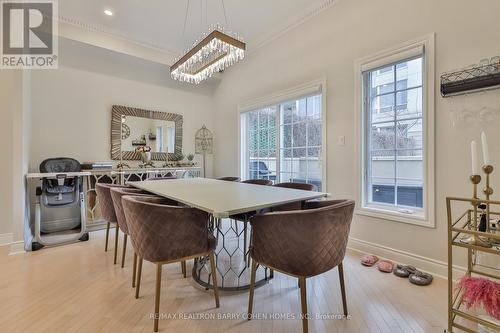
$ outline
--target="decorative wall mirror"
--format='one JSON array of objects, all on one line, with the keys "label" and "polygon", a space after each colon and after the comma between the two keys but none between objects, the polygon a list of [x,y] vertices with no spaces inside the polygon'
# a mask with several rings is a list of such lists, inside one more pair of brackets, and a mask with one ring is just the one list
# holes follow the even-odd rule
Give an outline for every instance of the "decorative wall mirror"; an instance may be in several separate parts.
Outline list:
[{"label": "decorative wall mirror", "polygon": [[117,105],[113,105],[112,109],[111,130],[111,156],[113,160],[119,160],[121,155],[123,160],[141,160],[141,154],[135,151],[139,147],[148,145],[151,149],[152,160],[166,161],[168,152],[168,160],[174,160],[178,156],[182,154],[182,131],[183,119],[182,115],[158,111],[154,111]]}]

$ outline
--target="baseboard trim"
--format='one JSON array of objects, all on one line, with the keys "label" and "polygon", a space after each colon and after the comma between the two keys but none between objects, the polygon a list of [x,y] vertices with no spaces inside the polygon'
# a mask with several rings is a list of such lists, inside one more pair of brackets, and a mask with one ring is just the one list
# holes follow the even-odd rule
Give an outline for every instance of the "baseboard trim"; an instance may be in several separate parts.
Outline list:
[{"label": "baseboard trim", "polygon": [[13,234],[11,233],[3,233],[5,234],[0,234],[0,246],[3,246],[11,244],[13,240]]},{"label": "baseboard trim", "polygon": [[12,242],[10,245],[10,251],[9,255],[14,255],[23,253],[27,252],[25,250],[25,246],[24,241],[18,241],[16,242]]},{"label": "baseboard trim", "polygon": [[[398,263],[402,263],[412,265],[419,269],[430,273],[438,277],[445,279],[447,279],[448,273],[448,266],[447,262],[441,261],[407,252],[405,251],[392,248],[382,245],[350,237],[348,243],[348,249],[354,252],[361,254],[368,253],[376,255],[381,258],[390,260]],[[458,265],[453,265],[453,272],[454,280],[464,275],[466,268]]]}]

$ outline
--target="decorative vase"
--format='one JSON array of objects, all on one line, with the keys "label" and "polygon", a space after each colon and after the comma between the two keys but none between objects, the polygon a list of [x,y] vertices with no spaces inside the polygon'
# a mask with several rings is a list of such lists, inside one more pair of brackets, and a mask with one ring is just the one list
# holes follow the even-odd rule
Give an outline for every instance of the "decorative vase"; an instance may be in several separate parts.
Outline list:
[{"label": "decorative vase", "polygon": [[151,152],[142,152],[141,155],[141,161],[145,164],[150,163],[151,161]]}]

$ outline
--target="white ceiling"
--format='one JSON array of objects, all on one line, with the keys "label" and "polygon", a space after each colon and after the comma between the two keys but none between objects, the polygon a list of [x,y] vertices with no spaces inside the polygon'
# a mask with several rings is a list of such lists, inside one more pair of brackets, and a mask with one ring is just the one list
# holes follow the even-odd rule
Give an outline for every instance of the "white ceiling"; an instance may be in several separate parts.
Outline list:
[{"label": "white ceiling", "polygon": [[[334,0],[224,0],[228,22],[226,27],[221,0],[189,0],[190,5],[184,37],[183,30],[188,0],[59,0],[59,18],[61,23],[68,27],[65,36],[100,46],[114,44],[109,41],[105,43],[104,39],[115,38],[135,45],[130,54],[137,53],[136,45],[161,52],[171,58],[167,62],[180,55],[187,48],[204,32],[208,30],[208,26],[219,23],[229,31],[235,32],[245,40],[249,50],[255,49],[291,27],[302,22],[332,4]],[[77,29],[94,33],[93,38],[74,31]],[[108,16],[103,13],[105,9],[113,10],[114,16]],[[117,50],[132,50],[132,48],[120,45]]]}]

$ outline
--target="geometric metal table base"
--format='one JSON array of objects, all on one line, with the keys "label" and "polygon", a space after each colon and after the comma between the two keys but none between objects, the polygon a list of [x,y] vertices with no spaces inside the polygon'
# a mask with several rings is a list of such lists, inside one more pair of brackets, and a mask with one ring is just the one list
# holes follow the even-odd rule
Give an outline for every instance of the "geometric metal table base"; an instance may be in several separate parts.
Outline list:
[{"label": "geometric metal table base", "polygon": [[[219,290],[230,291],[242,291],[249,290],[250,286],[251,260],[248,251],[250,241],[250,230],[245,230],[244,223],[240,221],[228,219],[211,219],[210,223],[210,227],[218,241],[215,251],[215,256],[217,280]],[[199,258],[195,260],[192,273],[193,279],[199,284],[207,289],[212,288],[211,271],[210,263],[208,258]],[[259,287],[267,283],[269,279],[273,277],[269,269],[260,265],[257,271],[255,287]],[[247,228],[250,229],[250,223],[247,223]]]}]

